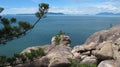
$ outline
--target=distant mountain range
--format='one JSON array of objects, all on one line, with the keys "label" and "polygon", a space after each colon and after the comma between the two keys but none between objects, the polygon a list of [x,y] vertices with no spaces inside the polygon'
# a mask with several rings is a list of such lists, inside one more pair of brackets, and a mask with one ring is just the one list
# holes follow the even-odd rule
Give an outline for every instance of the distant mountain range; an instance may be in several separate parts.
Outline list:
[{"label": "distant mountain range", "polygon": [[[64,13],[60,13],[48,12],[47,15],[64,15]],[[33,14],[15,14],[18,15],[35,15]]]},{"label": "distant mountain range", "polygon": [[102,12],[100,13],[95,14],[98,15],[120,15],[120,13],[116,13],[108,12]]},{"label": "distant mountain range", "polygon": [[47,15],[64,15],[64,13],[60,13],[48,12]]}]

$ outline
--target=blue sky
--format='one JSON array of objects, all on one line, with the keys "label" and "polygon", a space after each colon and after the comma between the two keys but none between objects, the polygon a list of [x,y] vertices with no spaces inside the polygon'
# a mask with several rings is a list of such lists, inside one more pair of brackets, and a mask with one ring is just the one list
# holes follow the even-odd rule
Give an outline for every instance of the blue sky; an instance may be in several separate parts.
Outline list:
[{"label": "blue sky", "polygon": [[0,7],[2,7],[6,9],[1,13],[4,14],[11,14],[26,13],[35,13],[37,10],[39,2],[40,3],[44,2],[49,4],[50,6],[49,12],[61,12],[67,14],[95,14],[101,12],[110,12],[119,13],[120,11],[120,0],[0,0]]}]

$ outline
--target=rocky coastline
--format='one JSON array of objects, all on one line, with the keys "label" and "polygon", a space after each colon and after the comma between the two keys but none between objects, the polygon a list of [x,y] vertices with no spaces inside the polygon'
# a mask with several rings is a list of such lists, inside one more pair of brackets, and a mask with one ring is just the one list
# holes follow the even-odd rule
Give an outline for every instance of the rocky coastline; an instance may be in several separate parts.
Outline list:
[{"label": "rocky coastline", "polygon": [[38,57],[33,61],[29,63],[19,64],[14,67],[70,67],[71,63],[68,59],[68,58],[72,58],[76,60],[80,63],[85,63],[96,64],[97,66],[98,67],[120,67],[120,25],[112,27],[108,30],[103,30],[95,33],[89,37],[83,45],[79,45],[75,46],[72,48],[70,46],[71,40],[69,36],[65,35],[60,35],[60,40],[58,44],[57,42],[57,45],[55,40],[56,40],[55,36],[51,39],[51,43],[50,45],[40,46],[35,46],[27,48],[21,52],[21,54],[28,53],[29,53],[31,49],[34,50],[38,50],[36,49],[43,48],[45,51],[45,56],[39,57]]}]

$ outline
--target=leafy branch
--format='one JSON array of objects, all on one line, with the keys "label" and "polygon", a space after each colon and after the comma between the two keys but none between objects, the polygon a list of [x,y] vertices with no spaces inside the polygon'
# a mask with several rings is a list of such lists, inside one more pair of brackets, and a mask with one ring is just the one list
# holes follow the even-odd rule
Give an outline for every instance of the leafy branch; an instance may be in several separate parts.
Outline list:
[{"label": "leafy branch", "polygon": [[[47,12],[48,12],[49,6],[49,5],[45,3],[41,3],[40,5],[39,3],[39,11],[35,13],[35,14],[38,19],[33,23],[35,24],[30,24],[29,22],[25,21],[19,21],[15,18],[14,17],[10,19],[5,18],[1,16],[0,17],[0,22],[2,27],[0,27],[0,44],[5,44],[9,41],[17,39],[25,35],[28,31],[33,29],[35,26],[40,20],[40,19],[44,18]],[[0,7],[0,13],[5,9]],[[14,24],[16,25],[13,25]]]}]

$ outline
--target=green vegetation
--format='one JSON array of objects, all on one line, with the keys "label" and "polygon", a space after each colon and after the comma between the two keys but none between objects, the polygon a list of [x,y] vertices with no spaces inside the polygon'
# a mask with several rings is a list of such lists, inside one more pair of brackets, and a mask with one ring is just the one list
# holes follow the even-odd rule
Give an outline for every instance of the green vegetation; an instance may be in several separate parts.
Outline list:
[{"label": "green vegetation", "polygon": [[[41,19],[47,17],[45,16],[48,11],[49,7],[49,4],[45,3],[41,3],[40,5],[39,3],[39,11],[35,13],[35,14],[38,19],[32,24],[30,24],[30,23],[26,21],[18,20],[15,18],[14,17],[10,18],[9,19],[4,17],[0,16],[0,21],[1,25],[0,30],[0,44],[5,44],[10,41],[13,40],[17,39],[27,34],[28,32],[28,31],[32,30],[35,26],[40,20]],[[8,58],[5,56],[0,56],[0,67],[12,66],[13,67],[16,65],[21,63],[21,64],[26,62],[27,60],[30,61],[34,61],[34,58],[44,56],[45,54],[44,49],[40,48],[37,50],[31,50],[31,51],[30,53],[20,54],[14,54],[14,56],[10,58]],[[0,13],[5,9],[0,7]],[[16,60],[19,60],[19,63],[16,62]]]},{"label": "green vegetation", "polygon": [[59,31],[57,35],[56,34],[55,39],[56,45],[59,45],[61,38],[60,36],[65,34],[65,32],[61,31]]},{"label": "green vegetation", "polygon": [[31,52],[30,53],[20,54],[14,54],[14,56],[10,58],[8,58],[5,56],[0,56],[0,67],[10,66],[14,66],[18,64],[17,62],[16,64],[16,61],[17,59],[22,60],[18,63],[20,64],[21,62],[21,64],[26,62],[28,59],[31,63],[32,60],[33,62],[35,58],[44,56],[45,54],[44,49],[42,48],[37,49],[39,50],[31,50]]},{"label": "green vegetation", "polygon": [[7,58],[6,56],[0,56],[0,66],[6,64]]},{"label": "green vegetation", "polygon": [[69,67],[97,67],[97,65],[95,64],[86,63],[86,64],[81,63],[76,60],[72,58],[68,58],[68,59],[71,63],[71,66]]},{"label": "green vegetation", "polygon": [[[41,3],[40,5],[39,3],[39,9],[38,7],[39,11],[35,13],[35,14],[38,19],[33,23],[35,24],[30,24],[30,23],[26,21],[21,21],[20,19],[20,21],[15,18],[14,17],[9,19],[4,17],[0,16],[0,22],[2,27],[0,27],[0,44],[5,44],[9,41],[17,39],[25,35],[26,35],[26,33],[30,30],[32,30],[35,26],[40,20],[40,19],[45,18],[46,13],[47,13],[49,8],[49,4],[45,3]],[[4,9],[5,8],[0,8],[0,14]]]},{"label": "green vegetation", "polygon": [[30,53],[25,53],[24,56],[25,56],[29,59],[33,59],[35,57],[44,56],[45,54],[44,49],[40,48],[37,50],[33,50],[32,48]]},{"label": "green vegetation", "polygon": [[55,36],[55,41],[56,45],[59,45],[61,39],[62,38],[58,35]]}]

